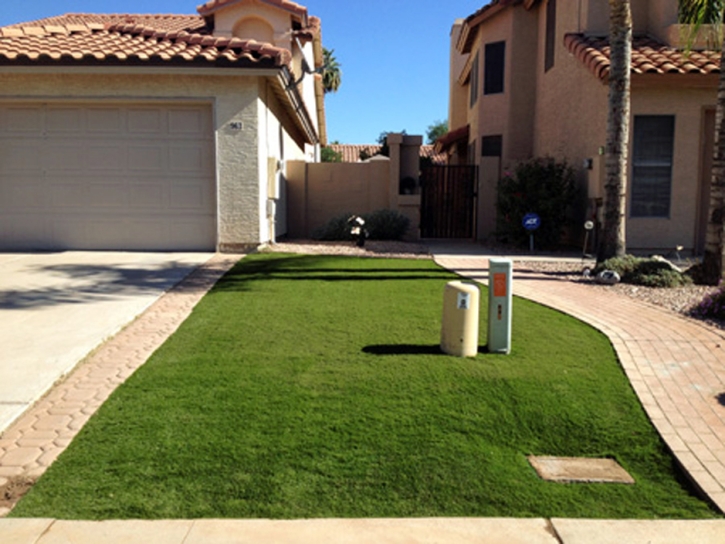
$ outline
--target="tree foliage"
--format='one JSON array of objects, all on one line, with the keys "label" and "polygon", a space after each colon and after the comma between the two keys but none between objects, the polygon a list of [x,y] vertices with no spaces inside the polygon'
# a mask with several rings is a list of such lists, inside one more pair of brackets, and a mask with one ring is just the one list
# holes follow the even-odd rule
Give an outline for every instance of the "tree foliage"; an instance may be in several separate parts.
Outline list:
[{"label": "tree foliage", "polygon": [[447,121],[443,120],[444,121],[439,120],[428,126],[426,133],[427,144],[434,144],[438,138],[446,134],[449,129]]},{"label": "tree foliage", "polygon": [[324,93],[337,92],[341,84],[342,71],[340,63],[337,60],[334,55],[334,49],[330,50],[323,48],[323,66],[322,77]]},{"label": "tree foliage", "polygon": [[529,244],[529,233],[522,225],[523,217],[529,213],[535,213],[541,218],[541,225],[534,233],[537,246],[544,248],[556,248],[560,242],[569,218],[569,213],[576,197],[575,181],[573,169],[565,162],[559,162],[549,157],[527,161],[519,164],[513,173],[506,173],[499,183],[497,197],[497,235],[503,241],[524,247]]}]

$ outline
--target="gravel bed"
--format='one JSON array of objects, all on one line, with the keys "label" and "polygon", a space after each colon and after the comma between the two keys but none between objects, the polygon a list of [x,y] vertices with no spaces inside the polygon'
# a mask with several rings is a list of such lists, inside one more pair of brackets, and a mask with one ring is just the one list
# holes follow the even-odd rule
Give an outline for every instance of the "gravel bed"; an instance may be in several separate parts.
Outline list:
[{"label": "gravel bed", "polygon": [[[563,281],[581,282],[590,285],[592,289],[605,290],[626,296],[687,316],[691,308],[701,301],[706,294],[712,292],[715,288],[708,286],[693,285],[675,288],[654,288],[625,284],[609,286],[600,285],[582,274],[586,263],[569,262],[535,261],[515,260],[514,270],[540,273],[555,276]],[[408,258],[427,259],[431,257],[426,244],[417,243],[382,241],[367,241],[363,248],[356,247],[353,243],[308,241],[286,241],[265,246],[259,251],[314,254],[345,255],[369,257]],[[706,323],[725,330],[725,322],[709,320]],[[497,249],[491,253],[501,253]]]}]

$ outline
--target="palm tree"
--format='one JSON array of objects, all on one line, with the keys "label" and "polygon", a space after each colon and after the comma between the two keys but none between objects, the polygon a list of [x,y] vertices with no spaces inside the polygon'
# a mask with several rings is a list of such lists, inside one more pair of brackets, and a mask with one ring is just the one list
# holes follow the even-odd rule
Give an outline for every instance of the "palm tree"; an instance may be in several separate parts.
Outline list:
[{"label": "palm tree", "polygon": [[717,100],[715,146],[713,158],[705,249],[699,279],[706,284],[717,285],[725,276],[725,234],[723,230],[725,226],[724,218],[725,214],[725,124],[722,119],[725,112],[725,40],[722,39],[721,26],[725,12],[725,0],[680,0],[680,23],[691,25],[688,35],[688,50],[692,45],[703,25],[713,25],[709,38],[721,42],[721,64]]},{"label": "palm tree", "polygon": [[334,56],[334,50],[329,50],[323,47],[323,67],[322,76],[324,93],[337,92],[341,84],[341,76],[342,74],[340,65]]},{"label": "palm tree", "polygon": [[626,250],[625,213],[629,132],[632,35],[632,21],[630,0],[609,0],[610,10],[610,62],[608,115],[606,153],[606,172],[603,233],[598,253],[598,261],[601,262],[612,257],[624,255]]}]

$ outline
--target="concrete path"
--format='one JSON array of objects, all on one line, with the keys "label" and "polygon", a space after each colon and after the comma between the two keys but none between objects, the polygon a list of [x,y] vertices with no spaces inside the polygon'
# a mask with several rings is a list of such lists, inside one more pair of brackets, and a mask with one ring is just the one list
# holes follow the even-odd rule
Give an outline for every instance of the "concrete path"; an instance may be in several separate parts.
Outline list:
[{"label": "concrete path", "polygon": [[[616,520],[453,518],[401,519],[242,520],[78,521],[0,518],[0,542],[19,544],[111,544],[141,541],[174,544],[254,543],[309,544],[324,542],[347,544],[431,544],[435,543],[534,544],[679,544],[684,543],[725,544],[725,520],[677,521],[640,521]],[[660,310],[620,297],[594,296],[586,286],[515,272],[515,293],[561,309],[593,324],[610,336],[635,387],[658,428],[688,470],[722,509],[721,480],[716,479],[725,440],[721,427],[725,408],[712,398],[724,390],[723,357],[718,350],[723,338],[720,332]],[[217,256],[156,302],[142,316],[101,347],[52,392],[8,429],[0,439],[0,491],[11,478],[37,477],[65,447],[113,389],[130,375],[181,324],[198,300],[240,256]],[[483,255],[470,255],[477,245],[446,252],[446,246],[433,246],[438,262],[477,280],[486,280],[487,258]]]},{"label": "concrete path", "polygon": [[441,518],[419,519],[343,519],[278,521],[260,520],[105,521],[101,522],[69,521],[42,519],[0,519],[0,536],[3,542],[15,544],[125,544],[139,542],[158,544],[539,544],[722,544],[725,540],[725,521],[603,521],[551,519]]},{"label": "concrete path", "polygon": [[0,253],[0,400],[0,433],[94,349],[145,310],[160,296],[213,255],[205,253],[49,252],[45,253]]}]

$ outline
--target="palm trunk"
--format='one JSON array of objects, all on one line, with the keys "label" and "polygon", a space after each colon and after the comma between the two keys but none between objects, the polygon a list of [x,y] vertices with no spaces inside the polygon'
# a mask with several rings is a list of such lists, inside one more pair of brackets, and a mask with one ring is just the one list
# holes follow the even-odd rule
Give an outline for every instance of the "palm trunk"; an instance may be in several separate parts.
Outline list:
[{"label": "palm trunk", "polygon": [[725,276],[723,265],[725,261],[723,254],[725,250],[723,229],[725,224],[723,220],[725,199],[725,124],[723,120],[725,113],[725,40],[723,40],[720,67],[716,120],[716,127],[714,155],[710,188],[710,197],[705,249],[701,273],[701,280],[705,283],[716,286]]},{"label": "palm trunk", "polygon": [[625,220],[627,180],[628,149],[630,126],[630,76],[632,41],[632,22],[630,0],[609,0],[610,10],[610,63],[609,86],[609,107],[607,131],[605,199],[603,234],[598,254],[598,261],[603,261],[611,257],[624,255],[626,250],[626,227]]}]

